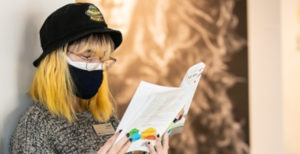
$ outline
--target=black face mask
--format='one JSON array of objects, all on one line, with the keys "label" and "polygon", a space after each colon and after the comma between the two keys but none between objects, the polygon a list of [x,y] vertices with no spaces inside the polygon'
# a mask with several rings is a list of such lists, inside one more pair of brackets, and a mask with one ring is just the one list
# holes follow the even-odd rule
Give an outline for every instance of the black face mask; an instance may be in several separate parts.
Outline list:
[{"label": "black face mask", "polygon": [[70,73],[72,78],[75,85],[75,93],[77,97],[84,99],[89,99],[93,97],[98,91],[98,90],[102,83],[103,79],[103,70],[99,70],[89,71],[80,69],[68,64]]}]

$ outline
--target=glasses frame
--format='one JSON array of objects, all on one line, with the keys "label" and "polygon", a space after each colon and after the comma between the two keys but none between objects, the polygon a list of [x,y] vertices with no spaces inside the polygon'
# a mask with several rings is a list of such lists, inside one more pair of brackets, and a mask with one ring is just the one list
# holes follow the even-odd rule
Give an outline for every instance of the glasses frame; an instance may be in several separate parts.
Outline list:
[{"label": "glasses frame", "polygon": [[[68,52],[67,55],[67,56],[71,55],[77,57],[83,61],[79,61],[81,62],[85,62],[86,64],[86,70],[90,70],[88,68],[88,64],[91,63],[98,63],[103,66],[103,70],[109,70],[113,65],[114,64],[116,63],[117,59],[113,57],[110,56],[108,59],[103,60],[102,57],[98,58],[99,57],[92,57],[88,56],[78,55],[72,52]],[[95,62],[98,60],[99,60],[99,62]]]}]

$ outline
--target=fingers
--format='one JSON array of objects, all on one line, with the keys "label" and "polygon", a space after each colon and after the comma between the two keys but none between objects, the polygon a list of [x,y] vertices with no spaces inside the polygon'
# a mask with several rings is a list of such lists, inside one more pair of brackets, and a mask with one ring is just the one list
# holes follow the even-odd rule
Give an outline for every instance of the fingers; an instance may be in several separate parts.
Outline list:
[{"label": "fingers", "polygon": [[161,153],[163,149],[162,146],[160,136],[161,135],[157,134],[156,141],[156,146],[155,147],[157,152],[160,153]]},{"label": "fingers", "polygon": [[130,138],[118,153],[121,154],[122,154],[126,153],[132,142],[132,141]]},{"label": "fingers", "polygon": [[167,153],[169,148],[169,137],[168,132],[165,132],[163,138],[163,149],[164,153]]},{"label": "fingers", "polygon": [[113,145],[109,151],[109,154],[114,154],[118,152],[125,144],[128,140],[129,142],[129,138],[127,137],[129,135],[127,135],[123,137],[122,137],[117,143]]},{"label": "fingers", "polygon": [[108,139],[108,140],[101,148],[97,153],[98,154],[107,153],[109,149],[110,149],[112,145],[115,141],[121,132],[123,130],[121,130],[117,132],[112,136]]},{"label": "fingers", "polygon": [[154,148],[150,143],[151,142],[147,142],[147,146],[150,152],[150,154],[156,154],[156,152]]}]

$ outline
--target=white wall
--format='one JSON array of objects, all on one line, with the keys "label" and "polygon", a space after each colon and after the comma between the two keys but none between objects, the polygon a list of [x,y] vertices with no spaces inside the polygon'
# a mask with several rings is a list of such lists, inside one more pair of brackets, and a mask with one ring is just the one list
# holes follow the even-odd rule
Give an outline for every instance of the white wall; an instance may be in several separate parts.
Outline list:
[{"label": "white wall", "polygon": [[283,116],[283,124],[284,128],[283,132],[284,136],[284,152],[287,154],[300,154],[300,49],[297,50],[297,48],[300,44],[299,39],[297,43],[297,37],[300,37],[300,11],[300,0],[286,0],[281,2],[281,6],[282,10],[281,13],[282,22],[281,37],[282,46],[281,50],[282,60],[282,88]]},{"label": "white wall", "polygon": [[40,0],[7,0],[1,2],[0,17],[1,21],[0,28],[0,43],[1,41],[0,50],[0,55],[1,57],[0,66],[2,66],[0,70],[1,75],[0,78],[1,84],[0,93],[1,97],[0,110],[0,153],[4,154],[8,153],[8,147],[9,139],[16,125],[20,115],[24,112],[26,108],[32,101],[27,97],[25,93],[29,88],[32,79],[34,68],[32,64],[33,60],[38,57],[42,50],[41,50],[39,42],[39,30],[46,17],[53,11],[64,4],[73,1],[69,0],[63,0],[65,1],[57,0],[46,1]]},{"label": "white wall", "polygon": [[249,44],[249,55],[250,109],[250,132],[251,154],[300,154],[300,125],[299,121],[300,115],[300,52],[296,50],[296,36],[300,34],[300,20],[297,24],[297,8],[299,5],[299,0],[248,0]]},{"label": "white wall", "polygon": [[283,154],[282,139],[282,108],[281,82],[282,78],[281,75],[282,71],[281,66],[282,65],[281,58],[281,35],[280,31],[281,27],[280,22],[280,0],[248,0],[248,20],[249,26],[248,30],[249,38],[249,79],[250,117],[250,138],[251,154]]}]

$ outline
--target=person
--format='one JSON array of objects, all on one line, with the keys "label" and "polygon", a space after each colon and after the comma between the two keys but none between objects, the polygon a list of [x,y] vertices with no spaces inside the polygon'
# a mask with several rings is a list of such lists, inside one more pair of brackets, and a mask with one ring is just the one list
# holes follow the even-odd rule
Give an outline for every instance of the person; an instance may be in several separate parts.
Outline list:
[{"label": "person", "polygon": [[[116,116],[107,80],[107,71],[117,60],[110,55],[118,48],[122,41],[122,35],[120,31],[112,29],[108,27],[100,10],[94,4],[81,2],[79,3],[70,3],[58,9],[47,17],[40,30],[40,40],[43,52],[33,63],[36,69],[32,84],[29,93],[34,102],[21,117],[19,121],[16,129],[10,140],[10,153],[95,153],[104,154],[125,153],[133,141],[124,135],[118,142],[114,144],[116,139],[122,130],[115,132],[119,122]],[[156,148],[148,144],[149,151],[154,154],[157,153],[164,154],[168,152],[168,136],[166,132],[163,137],[163,143],[157,136]]]}]

